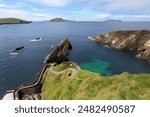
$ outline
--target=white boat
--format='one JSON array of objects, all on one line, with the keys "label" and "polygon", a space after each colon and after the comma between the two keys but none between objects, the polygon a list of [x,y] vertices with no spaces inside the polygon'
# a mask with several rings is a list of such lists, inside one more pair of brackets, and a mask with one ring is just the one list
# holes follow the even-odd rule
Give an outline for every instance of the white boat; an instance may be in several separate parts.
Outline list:
[{"label": "white boat", "polygon": [[42,40],[41,36],[40,38],[36,38],[31,40],[31,42],[41,41]]},{"label": "white boat", "polygon": [[89,39],[93,41],[94,40],[93,37],[88,37]]}]

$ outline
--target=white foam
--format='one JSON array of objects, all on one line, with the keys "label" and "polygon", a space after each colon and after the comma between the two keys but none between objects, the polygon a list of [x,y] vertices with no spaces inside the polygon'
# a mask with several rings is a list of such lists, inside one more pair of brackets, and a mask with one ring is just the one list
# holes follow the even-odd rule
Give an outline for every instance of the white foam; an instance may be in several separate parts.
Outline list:
[{"label": "white foam", "polygon": [[31,42],[35,42],[43,40],[41,38],[39,39],[32,39]]},{"label": "white foam", "polygon": [[87,37],[91,40],[94,41],[93,37]]},{"label": "white foam", "polygon": [[19,54],[18,52],[11,52],[10,55],[15,56]]},{"label": "white foam", "polygon": [[51,47],[52,48],[54,48],[53,44]]}]

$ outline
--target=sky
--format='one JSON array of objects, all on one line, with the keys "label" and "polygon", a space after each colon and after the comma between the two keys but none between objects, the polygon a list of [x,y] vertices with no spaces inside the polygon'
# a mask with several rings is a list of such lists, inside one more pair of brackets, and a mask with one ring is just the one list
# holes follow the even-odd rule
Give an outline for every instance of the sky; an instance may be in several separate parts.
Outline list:
[{"label": "sky", "polygon": [[32,21],[38,21],[49,20],[53,18],[60,17],[66,19],[68,19],[78,21],[102,21],[115,19],[119,20],[128,21],[150,21],[150,0],[0,0],[0,18],[5,18],[12,17],[19,18]]}]

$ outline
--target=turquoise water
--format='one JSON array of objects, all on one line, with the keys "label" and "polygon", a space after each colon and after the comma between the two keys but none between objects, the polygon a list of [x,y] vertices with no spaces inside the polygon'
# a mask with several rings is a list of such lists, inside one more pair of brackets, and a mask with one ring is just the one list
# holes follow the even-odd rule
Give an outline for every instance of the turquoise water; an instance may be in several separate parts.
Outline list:
[{"label": "turquoise water", "polygon": [[82,69],[88,70],[94,72],[99,73],[103,75],[106,75],[111,76],[112,74],[112,73],[109,69],[109,68],[111,65],[112,64],[108,62],[100,59],[93,58],[92,60],[84,63],[81,63],[80,66]]}]

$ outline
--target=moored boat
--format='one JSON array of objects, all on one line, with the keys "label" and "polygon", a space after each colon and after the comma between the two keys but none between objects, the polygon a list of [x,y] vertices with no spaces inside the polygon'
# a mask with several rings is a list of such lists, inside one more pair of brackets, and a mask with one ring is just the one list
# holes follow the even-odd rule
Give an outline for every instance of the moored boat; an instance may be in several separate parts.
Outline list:
[{"label": "moored boat", "polygon": [[22,46],[20,47],[19,47],[14,50],[9,54],[11,55],[18,55],[21,50],[25,48],[26,47]]},{"label": "moored boat", "polygon": [[32,38],[31,42],[40,41],[43,39],[40,37],[37,38],[33,39]]}]

